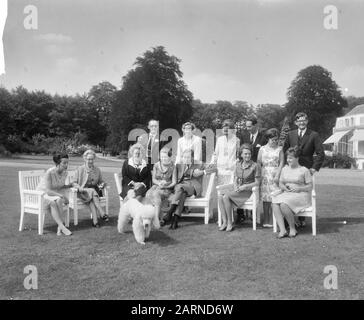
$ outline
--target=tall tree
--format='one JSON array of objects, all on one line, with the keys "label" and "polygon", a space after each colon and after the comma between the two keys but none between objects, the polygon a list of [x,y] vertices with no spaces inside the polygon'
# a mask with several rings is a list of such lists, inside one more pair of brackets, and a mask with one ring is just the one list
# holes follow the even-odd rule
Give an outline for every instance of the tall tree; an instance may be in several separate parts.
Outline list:
[{"label": "tall tree", "polygon": [[309,118],[309,126],[320,134],[322,139],[328,137],[331,133],[337,117],[342,115],[343,109],[347,107],[347,102],[343,97],[341,91],[336,83],[332,78],[332,74],[324,68],[318,65],[312,65],[300,71],[297,76],[292,82],[288,90],[287,95],[288,101],[286,105],[287,112],[293,119],[293,115],[301,111],[307,113]]},{"label": "tall tree", "polygon": [[261,104],[256,107],[256,116],[261,127],[266,129],[275,128],[280,129],[283,123],[286,113],[286,109],[280,105],[274,104]]},{"label": "tall tree", "polygon": [[102,141],[101,145],[105,146],[106,137],[111,134],[110,123],[110,117],[112,106],[115,100],[116,96],[117,88],[109,82],[103,81],[98,84],[93,86],[90,90],[88,94],[88,101],[92,104],[93,108],[97,113],[98,119],[98,123],[102,126],[103,130],[102,129],[103,134],[101,135],[99,140]]},{"label": "tall tree", "polygon": [[142,56],[137,58],[134,64],[135,68],[129,71],[123,78],[122,89],[116,96],[115,104],[113,104],[111,116],[111,129],[114,143],[120,141],[125,143],[128,133],[135,123],[147,123],[148,120],[153,118],[159,120],[161,129],[168,128],[179,128],[181,124],[191,117],[192,113],[192,93],[188,90],[186,85],[182,79],[183,75],[179,67],[180,59],[167,53],[164,47],[159,46],[145,52]]}]

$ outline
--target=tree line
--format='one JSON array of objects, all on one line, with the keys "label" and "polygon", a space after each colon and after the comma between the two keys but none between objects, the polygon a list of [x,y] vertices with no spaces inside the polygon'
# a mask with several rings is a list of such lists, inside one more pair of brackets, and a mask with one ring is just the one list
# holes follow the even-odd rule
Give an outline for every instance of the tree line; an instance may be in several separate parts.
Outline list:
[{"label": "tree line", "polygon": [[257,117],[260,126],[267,129],[274,127],[286,131],[292,128],[293,115],[300,111],[306,112],[310,120],[310,127],[319,133],[322,139],[330,136],[337,117],[342,115],[357,105],[364,102],[364,97],[352,97],[344,98],[340,89],[333,79],[329,71],[318,65],[309,66],[299,72],[287,90],[287,103],[283,105],[269,104],[252,105],[245,101],[217,101],[213,103],[204,103],[194,98],[183,79],[183,74],[180,68],[180,59],[167,53],[165,47],[159,46],[147,51],[141,56],[137,57],[132,69],[123,77],[120,90],[106,80],[93,86],[87,94],[70,96],[52,95],[42,91],[30,91],[20,86],[10,91],[0,86],[0,153],[5,150],[12,153],[19,152],[50,153],[61,150],[73,153],[79,153],[89,146],[106,149],[115,154],[128,148],[128,133],[136,127],[145,128],[149,119],[159,119],[161,130],[168,128],[180,130],[183,123],[190,120],[201,130],[208,128],[214,130],[220,127],[224,119],[229,118],[235,121],[238,130],[243,130],[245,118],[253,115]]}]

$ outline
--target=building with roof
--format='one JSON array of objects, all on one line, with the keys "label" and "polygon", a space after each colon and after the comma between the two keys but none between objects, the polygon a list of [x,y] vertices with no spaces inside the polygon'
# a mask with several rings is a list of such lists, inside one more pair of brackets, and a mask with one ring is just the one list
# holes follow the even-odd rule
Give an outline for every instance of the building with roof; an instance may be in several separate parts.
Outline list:
[{"label": "building with roof", "polygon": [[344,116],[337,118],[335,127],[333,129],[333,135],[328,138],[323,144],[333,144],[333,152],[338,153],[349,156],[355,159],[358,169],[364,169],[364,104],[357,106],[354,108]]}]

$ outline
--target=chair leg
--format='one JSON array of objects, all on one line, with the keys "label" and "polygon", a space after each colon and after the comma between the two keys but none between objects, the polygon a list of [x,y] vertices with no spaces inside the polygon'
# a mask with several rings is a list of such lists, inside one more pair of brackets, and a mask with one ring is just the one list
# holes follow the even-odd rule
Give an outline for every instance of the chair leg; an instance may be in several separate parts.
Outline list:
[{"label": "chair leg", "polygon": [[38,233],[39,235],[43,235],[44,217],[43,218],[44,214],[43,213],[39,213],[38,216]]},{"label": "chair leg", "polygon": [[209,214],[210,212],[209,207],[205,207],[204,209],[205,213],[204,219],[204,223],[207,224],[209,223]]},{"label": "chair leg", "polygon": [[312,217],[312,232],[313,236],[316,236],[316,217],[315,213]]},{"label": "chair leg", "polygon": [[252,211],[253,225],[253,229],[255,232],[256,228],[257,212],[257,207],[255,206],[254,206]]},{"label": "chair leg", "polygon": [[24,227],[24,208],[21,208],[21,214],[20,218],[19,231],[23,231]]},{"label": "chair leg", "polygon": [[74,220],[74,224],[75,226],[78,225],[78,210],[77,206],[74,206],[73,210]]},{"label": "chair leg", "polygon": [[70,217],[69,206],[67,206],[66,209],[66,215],[65,224],[68,229],[70,222]]}]

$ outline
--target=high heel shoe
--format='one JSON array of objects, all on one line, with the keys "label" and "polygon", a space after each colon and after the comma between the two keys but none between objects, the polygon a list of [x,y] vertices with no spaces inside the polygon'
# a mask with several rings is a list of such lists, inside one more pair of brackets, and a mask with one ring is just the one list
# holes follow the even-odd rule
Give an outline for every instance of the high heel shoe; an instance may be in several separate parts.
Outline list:
[{"label": "high heel shoe", "polygon": [[223,231],[226,230],[227,226],[228,225],[221,225],[218,229],[219,231]]},{"label": "high heel shoe", "polygon": [[[72,232],[65,227],[64,228],[60,228],[60,230],[64,235],[68,236],[72,235]],[[57,234],[58,236],[58,231]]]},{"label": "high heel shoe", "polygon": [[234,230],[232,229],[234,229],[232,225],[230,225],[226,227],[226,232],[230,232]]}]

